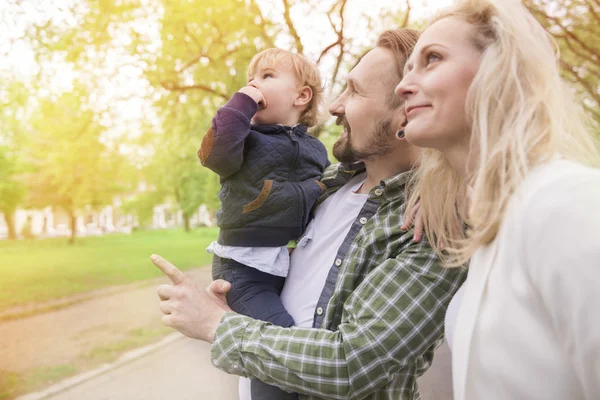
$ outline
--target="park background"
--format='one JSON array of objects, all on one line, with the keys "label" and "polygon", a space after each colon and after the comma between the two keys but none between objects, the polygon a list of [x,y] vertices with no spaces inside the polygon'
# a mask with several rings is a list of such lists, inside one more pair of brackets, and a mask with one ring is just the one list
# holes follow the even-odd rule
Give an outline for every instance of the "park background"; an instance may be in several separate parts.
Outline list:
[{"label": "park background", "polygon": [[[218,207],[218,177],[199,163],[196,152],[217,108],[246,82],[245,70],[252,56],[266,48],[279,47],[303,54],[318,64],[324,77],[326,97],[322,122],[312,131],[330,148],[341,131],[326,114],[326,105],[344,88],[344,77],[384,29],[403,27],[423,28],[428,18],[452,0],[95,0],[3,0],[0,4],[0,240],[0,399],[11,399],[117,358],[123,352],[158,340],[170,331],[159,324],[109,327],[115,334],[88,340],[77,355],[29,363],[15,361],[36,345],[23,339],[18,345],[2,334],[3,325],[16,329],[34,318],[124,290],[151,285],[160,274],[148,261],[149,254],[158,253],[192,273],[211,261],[204,249],[217,235],[213,217]],[[561,71],[590,117],[590,129],[600,133],[600,0],[524,0],[525,4],[552,35],[559,47]],[[63,337],[68,337],[69,326],[62,326]]]}]

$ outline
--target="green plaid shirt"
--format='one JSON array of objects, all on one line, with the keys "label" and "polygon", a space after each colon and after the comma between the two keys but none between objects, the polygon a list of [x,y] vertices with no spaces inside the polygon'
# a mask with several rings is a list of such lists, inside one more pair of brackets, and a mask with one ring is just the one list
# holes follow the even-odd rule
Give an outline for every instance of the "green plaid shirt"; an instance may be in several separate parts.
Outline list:
[{"label": "green plaid shirt", "polygon": [[[426,242],[412,243],[413,231],[401,231],[404,206],[404,187],[410,171],[383,181],[371,190],[368,198],[338,252],[316,310],[314,328],[283,328],[234,313],[226,314],[218,327],[211,352],[212,364],[229,373],[249,377],[299,393],[301,399],[420,399],[416,379],[431,365],[434,350],[443,337],[443,320],[448,303],[467,275],[464,269],[444,269],[439,259]],[[365,171],[362,163],[350,166],[338,164],[327,168],[322,180],[328,189],[319,201],[324,200],[345,184],[355,175]]]}]

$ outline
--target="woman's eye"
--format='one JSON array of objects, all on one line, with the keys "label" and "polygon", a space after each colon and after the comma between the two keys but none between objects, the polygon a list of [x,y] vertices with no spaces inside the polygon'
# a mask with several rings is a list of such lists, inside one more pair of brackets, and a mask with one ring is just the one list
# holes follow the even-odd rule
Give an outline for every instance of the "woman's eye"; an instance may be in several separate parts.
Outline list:
[{"label": "woman's eye", "polygon": [[442,57],[435,53],[428,53],[426,57],[427,64],[431,64],[433,62],[440,61]]}]

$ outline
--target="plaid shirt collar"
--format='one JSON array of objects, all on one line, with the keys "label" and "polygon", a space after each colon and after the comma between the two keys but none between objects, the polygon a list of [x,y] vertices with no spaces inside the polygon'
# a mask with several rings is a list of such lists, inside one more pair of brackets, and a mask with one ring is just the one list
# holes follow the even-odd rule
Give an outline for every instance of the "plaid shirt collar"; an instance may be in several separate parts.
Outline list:
[{"label": "plaid shirt collar", "polygon": [[[327,188],[326,192],[321,196],[318,203],[322,202],[357,175],[363,173],[367,172],[366,168],[363,162],[351,163],[353,164],[343,163],[339,163],[336,168],[330,167],[322,178],[322,182]],[[403,194],[407,183],[413,174],[413,170],[409,170],[380,181],[380,184],[371,189],[369,198],[377,201],[394,199]],[[382,189],[383,194],[377,195],[375,192]]]}]

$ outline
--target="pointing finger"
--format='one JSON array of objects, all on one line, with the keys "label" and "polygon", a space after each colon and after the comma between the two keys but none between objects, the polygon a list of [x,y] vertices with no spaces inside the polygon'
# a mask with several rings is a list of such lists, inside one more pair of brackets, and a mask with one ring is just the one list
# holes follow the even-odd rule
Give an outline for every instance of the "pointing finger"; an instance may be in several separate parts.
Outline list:
[{"label": "pointing finger", "polygon": [[155,254],[150,257],[152,263],[160,269],[166,276],[170,278],[173,284],[177,285],[182,283],[187,279],[184,273],[180,271],[177,267],[172,264],[165,259]]}]

